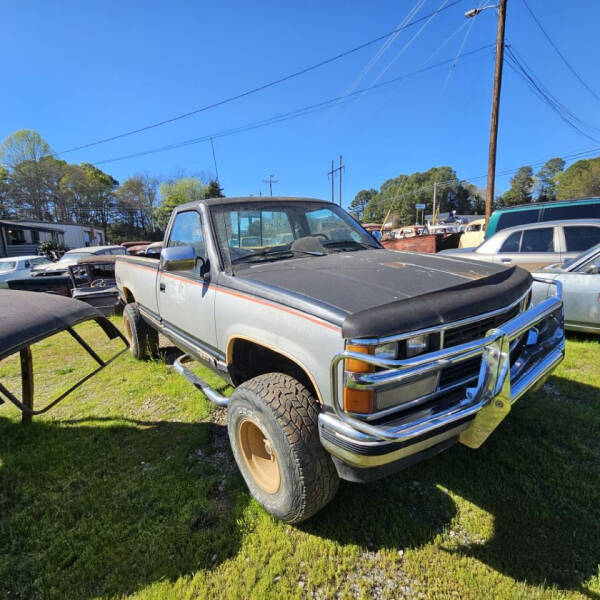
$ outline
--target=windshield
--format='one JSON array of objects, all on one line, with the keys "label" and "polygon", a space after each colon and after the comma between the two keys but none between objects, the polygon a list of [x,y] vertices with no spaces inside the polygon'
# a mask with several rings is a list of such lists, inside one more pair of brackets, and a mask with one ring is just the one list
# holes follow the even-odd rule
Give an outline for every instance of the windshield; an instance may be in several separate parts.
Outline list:
[{"label": "windshield", "polygon": [[251,263],[310,256],[323,256],[330,253],[366,250],[380,248],[378,242],[341,209],[331,204],[320,204],[312,202],[275,202],[271,201],[266,203],[226,204],[211,207],[221,251],[226,261],[235,264]]},{"label": "windshield", "polygon": [[577,262],[587,257],[591,257],[600,252],[600,244],[597,245],[589,249],[573,258],[564,260],[560,265],[560,268],[565,270]]},{"label": "windshield", "polygon": [[14,270],[16,267],[16,261],[3,261],[5,262],[0,262],[0,273],[7,272]]},{"label": "windshield", "polygon": [[68,252],[62,256],[59,262],[74,262],[78,259],[84,257],[92,255],[92,253],[88,252]]}]

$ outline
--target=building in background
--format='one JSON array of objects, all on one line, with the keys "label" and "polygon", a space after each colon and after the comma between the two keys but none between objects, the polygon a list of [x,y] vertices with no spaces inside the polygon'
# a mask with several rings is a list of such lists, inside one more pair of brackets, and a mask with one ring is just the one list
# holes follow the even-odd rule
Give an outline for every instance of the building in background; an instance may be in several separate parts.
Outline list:
[{"label": "building in background", "polygon": [[97,227],[64,223],[50,223],[31,221],[18,221],[0,220],[0,257],[37,254],[39,248],[39,244],[44,241],[53,240],[60,246],[70,249],[88,246],[104,245],[106,241],[104,230]]}]

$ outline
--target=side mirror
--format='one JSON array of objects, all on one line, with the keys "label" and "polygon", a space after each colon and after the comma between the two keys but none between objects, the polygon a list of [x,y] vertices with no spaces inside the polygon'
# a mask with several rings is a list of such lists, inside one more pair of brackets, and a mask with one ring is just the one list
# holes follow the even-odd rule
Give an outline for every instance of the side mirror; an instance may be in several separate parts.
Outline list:
[{"label": "side mirror", "polygon": [[168,272],[173,271],[190,271],[194,270],[196,262],[196,254],[193,246],[175,246],[173,247],[165,248],[161,251],[160,260],[161,269]]},{"label": "side mirror", "polygon": [[597,264],[592,264],[586,269],[585,273],[588,274],[598,274],[599,272],[599,265]]},{"label": "side mirror", "polygon": [[160,255],[160,262],[161,270],[169,272],[175,271],[198,271],[201,277],[208,279],[210,275],[210,266],[207,260],[197,255],[193,246],[173,246],[175,247],[163,248]]}]

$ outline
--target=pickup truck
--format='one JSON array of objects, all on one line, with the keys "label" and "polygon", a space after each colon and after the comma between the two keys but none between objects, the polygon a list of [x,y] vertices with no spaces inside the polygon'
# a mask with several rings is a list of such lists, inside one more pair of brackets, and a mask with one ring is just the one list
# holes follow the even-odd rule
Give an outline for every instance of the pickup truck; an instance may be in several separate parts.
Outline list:
[{"label": "pickup truck", "polygon": [[[508,413],[516,400],[545,380],[565,355],[561,283],[548,281],[555,293],[530,307],[532,276],[523,269],[450,257],[386,250],[344,210],[332,203],[316,199],[248,197],[201,200],[176,207],[169,221],[160,260],[125,255],[117,259],[116,280],[124,308],[124,326],[132,354],[141,359],[157,351],[159,332],[184,352],[173,366],[212,401],[227,408],[228,433],[235,460],[253,496],[272,514],[286,522],[298,522],[314,514],[334,497],[340,479],[368,483],[441,452],[458,442],[477,449]],[[189,369],[190,360],[200,361],[235,387],[231,397],[225,397]]]}]

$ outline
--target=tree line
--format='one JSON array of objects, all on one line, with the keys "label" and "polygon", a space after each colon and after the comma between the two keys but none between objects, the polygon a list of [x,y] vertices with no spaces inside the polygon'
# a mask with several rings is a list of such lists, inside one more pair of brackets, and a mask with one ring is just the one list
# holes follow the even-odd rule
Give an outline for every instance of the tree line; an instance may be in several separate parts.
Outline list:
[{"label": "tree line", "polygon": [[553,158],[547,161],[535,175],[531,166],[522,166],[510,180],[510,189],[497,199],[499,206],[510,206],[535,202],[561,200],[587,197],[600,196],[600,157],[595,158],[579,160],[565,170],[565,161],[560,158]]},{"label": "tree line", "polygon": [[20,130],[8,137],[0,146],[0,217],[5,219],[71,223],[98,226],[105,230],[107,239],[116,244],[126,240],[146,239],[155,240],[161,239],[173,207],[181,203],[209,197],[223,197],[223,191],[217,181],[211,180],[207,183],[196,177],[177,177],[165,180],[145,174],[133,175],[121,183],[91,163],[72,164],[55,156],[49,144],[36,131]]},{"label": "tree line", "polygon": [[424,172],[417,172],[410,175],[403,174],[385,181],[378,190],[372,188],[359,191],[350,205],[349,210],[355,217],[363,222],[382,222],[389,214],[395,225],[416,223],[416,203],[425,205],[425,212],[431,214],[433,209],[434,186],[436,190],[436,205],[441,213],[454,211],[458,214],[482,214],[484,210],[484,195],[481,189],[468,182],[459,180],[454,169],[448,166],[432,168]]},{"label": "tree line", "polygon": [[[396,226],[416,223],[416,204],[424,204],[426,213],[432,214],[434,185],[437,189],[436,199],[439,212],[455,212],[459,214],[484,214],[485,204],[485,190],[465,181],[459,180],[453,168],[444,166],[408,175],[403,174],[385,181],[378,190],[373,188],[360,190],[350,204],[349,211],[362,222],[383,222],[388,213]],[[510,181],[510,189],[494,199],[494,208],[498,207],[582,197],[600,196],[600,157],[577,161],[565,170],[565,161],[560,158],[550,158],[535,174],[531,166],[520,167]]]}]

